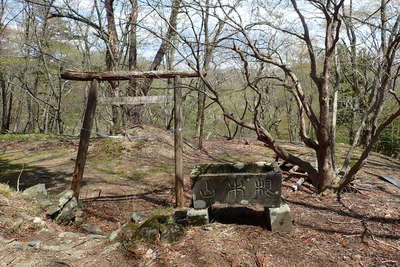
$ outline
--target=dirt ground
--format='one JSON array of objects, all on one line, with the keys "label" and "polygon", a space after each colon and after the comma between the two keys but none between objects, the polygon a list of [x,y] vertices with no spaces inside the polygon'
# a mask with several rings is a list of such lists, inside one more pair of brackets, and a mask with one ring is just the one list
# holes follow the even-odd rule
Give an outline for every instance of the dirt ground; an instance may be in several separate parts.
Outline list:
[{"label": "dirt ground", "polygon": [[[77,245],[71,253],[57,252],[37,246],[21,252],[17,247],[0,247],[0,266],[400,266],[400,189],[380,179],[375,175],[386,175],[400,178],[400,161],[373,153],[353,185],[358,191],[342,194],[340,201],[333,195],[319,196],[315,194],[312,187],[306,183],[296,193],[289,187],[299,178],[284,176],[283,187],[283,199],[290,205],[295,229],[290,233],[273,233],[265,229],[265,222],[261,207],[216,208],[210,227],[190,227],[182,240],[176,243],[148,244],[139,244],[136,248],[127,250],[120,249],[107,253],[101,253],[102,249],[111,244],[105,239],[90,239],[79,226],[59,226],[46,219],[43,212],[35,211],[38,216],[47,222],[57,232],[44,236],[31,227],[26,227],[19,231],[12,231],[8,222],[16,219],[19,213],[29,213],[26,201],[18,197],[16,192],[2,198],[9,204],[0,205],[0,236],[20,242],[39,240],[48,247],[67,242],[65,238],[55,238],[65,232],[78,233],[69,243]],[[98,226],[107,235],[128,221],[126,215],[133,212],[152,214],[174,212],[173,172],[173,134],[155,128],[133,129],[127,138],[95,139],[91,141],[81,194],[84,210],[84,222]],[[0,142],[0,182],[15,188],[19,179],[21,190],[37,183],[45,183],[50,194],[58,194],[69,187],[77,149],[78,139],[64,137],[47,140],[11,140]],[[184,148],[184,171],[186,183],[187,206],[190,202],[189,173],[197,163],[224,162],[274,161],[273,153],[254,140],[237,139],[230,141],[222,140],[205,142],[205,151],[197,151],[187,141]],[[314,162],[312,151],[300,145],[285,144],[286,149]],[[345,146],[339,145],[339,163],[344,154]],[[71,257],[79,247],[82,257]],[[85,245],[78,245],[80,240],[84,240]]]}]

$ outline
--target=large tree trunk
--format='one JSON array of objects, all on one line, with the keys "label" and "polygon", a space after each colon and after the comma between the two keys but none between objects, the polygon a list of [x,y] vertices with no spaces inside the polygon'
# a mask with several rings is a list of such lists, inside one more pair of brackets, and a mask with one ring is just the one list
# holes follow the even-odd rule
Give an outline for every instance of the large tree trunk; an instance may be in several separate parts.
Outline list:
[{"label": "large tree trunk", "polygon": [[[333,154],[336,152],[331,149],[333,148],[332,143],[335,140],[332,140],[332,127],[330,115],[329,94],[328,81],[330,77],[326,73],[324,78],[320,84],[319,92],[320,112],[319,125],[317,131],[317,138],[319,146],[317,151],[317,155],[319,178],[320,182],[318,186],[319,191],[323,191],[331,187],[333,182],[334,182],[335,172],[333,161]],[[329,62],[324,63],[329,65]],[[325,67],[328,69],[330,67]]]},{"label": "large tree trunk", "polygon": [[[113,5],[115,0],[105,0],[104,4],[105,6],[107,22],[108,37],[107,44],[106,61],[107,71],[116,71],[120,55],[118,44],[118,35],[115,22],[114,13],[114,9]],[[112,105],[112,120],[113,124],[110,131],[111,134],[117,134],[120,130],[122,117],[120,108],[118,106]],[[113,81],[109,81],[109,85],[110,89],[109,94],[111,96],[119,96],[119,91],[117,83]]]},{"label": "large tree trunk", "polygon": [[[131,4],[130,25],[129,39],[128,70],[137,70],[137,27],[138,11],[138,7],[137,0],[130,0]],[[127,117],[128,121],[133,125],[142,123],[142,117],[141,119],[142,111],[142,105],[125,105],[125,110]],[[129,82],[127,93],[128,96],[140,96],[141,94],[140,90],[138,90],[138,84],[135,79],[131,79]]]},{"label": "large tree trunk", "polygon": [[333,108],[331,113],[330,100],[332,97],[336,101],[333,91],[337,89],[332,86],[330,79],[330,73],[334,70],[332,69],[336,48],[336,44],[339,38],[340,20],[338,17],[327,17],[326,33],[325,40],[325,53],[322,74],[318,77],[311,73],[311,77],[314,81],[318,89],[319,105],[319,122],[317,125],[317,132],[318,150],[316,150],[317,154],[319,181],[318,190],[323,191],[332,187],[337,181],[334,161],[335,157],[335,150],[334,139],[336,132],[336,123],[332,123],[336,118],[336,107]]},{"label": "large tree trunk", "polygon": [[[332,160],[332,153],[335,153],[332,150],[332,142],[333,142],[331,134],[332,128],[330,115],[329,92],[329,75],[327,71],[319,84],[319,102],[320,110],[319,125],[317,131],[317,138],[319,146],[317,153],[319,180],[318,190],[323,191],[330,187],[334,181],[335,172]],[[327,70],[329,69],[330,62],[326,59],[324,68]]]}]

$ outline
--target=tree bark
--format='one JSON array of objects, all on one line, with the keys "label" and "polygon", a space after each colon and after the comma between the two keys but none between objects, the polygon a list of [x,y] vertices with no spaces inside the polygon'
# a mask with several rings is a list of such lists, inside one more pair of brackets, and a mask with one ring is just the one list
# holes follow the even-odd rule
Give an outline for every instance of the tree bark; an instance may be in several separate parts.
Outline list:
[{"label": "tree bark", "polygon": [[[108,37],[106,45],[107,45],[106,60],[107,70],[112,72],[117,70],[117,65],[119,61],[120,53],[118,45],[118,33],[116,27],[114,9],[114,0],[105,0],[104,4],[106,12],[107,26]],[[120,130],[122,117],[120,108],[118,106],[112,105],[112,120],[113,124],[110,130],[110,134],[117,134]],[[117,83],[114,81],[109,81],[109,88],[110,86],[109,95],[112,96],[119,96],[118,87]]]},{"label": "tree bark", "polygon": [[[131,6],[130,22],[129,43],[128,66],[128,71],[133,71],[137,70],[137,29],[138,9],[138,5],[137,0],[130,0]],[[133,125],[142,123],[141,113],[142,114],[142,105],[125,105],[124,107],[129,122]],[[138,84],[136,79],[130,79],[127,91],[127,96],[140,96],[141,94],[140,90],[138,90]]]}]

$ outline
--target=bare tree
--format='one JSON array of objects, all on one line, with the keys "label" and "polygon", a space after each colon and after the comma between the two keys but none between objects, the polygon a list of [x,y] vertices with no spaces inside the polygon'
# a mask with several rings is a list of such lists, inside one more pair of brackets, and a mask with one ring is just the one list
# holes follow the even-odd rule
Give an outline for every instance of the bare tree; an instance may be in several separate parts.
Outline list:
[{"label": "bare tree", "polygon": [[[398,56],[398,51],[400,47],[400,16],[398,11],[398,7],[390,7],[387,1],[381,0],[380,4],[377,9],[379,12],[379,18],[375,25],[373,16],[370,16],[372,22],[360,22],[370,27],[373,37],[378,37],[374,41],[379,44],[374,51],[374,46],[370,46],[371,52],[376,62],[368,62],[368,67],[372,67],[364,77],[359,75],[362,69],[367,70],[367,66],[362,66],[358,63],[359,57],[356,49],[357,41],[357,35],[353,21],[357,18],[352,18],[352,6],[350,6],[346,21],[346,26],[351,45],[349,51],[352,69],[352,76],[351,83],[354,94],[364,94],[363,98],[359,97],[362,102],[363,110],[361,114],[359,127],[355,133],[351,149],[349,150],[342,168],[344,175],[341,184],[342,188],[354,180],[356,173],[360,170],[368,156],[377,143],[380,135],[384,129],[400,116],[400,99],[397,90],[397,80],[400,73],[400,68]],[[363,132],[366,132],[365,146],[360,158],[350,168],[350,160]],[[382,117],[384,106],[390,96],[397,104],[397,108],[389,112]],[[389,11],[391,19],[387,19]],[[367,124],[370,128],[365,131]],[[371,81],[368,77],[372,77]]]},{"label": "bare tree", "polygon": [[[123,69],[125,57],[122,57],[122,48],[128,49],[128,69],[132,70],[138,68],[137,61],[137,32],[138,28],[145,29],[150,29],[138,22],[138,5],[136,0],[130,0],[130,11],[125,23],[126,25],[122,32],[117,30],[118,23],[122,23],[118,14],[118,22],[116,17],[115,6],[118,4],[113,0],[107,0],[104,2],[105,18],[105,23],[98,1],[94,1],[94,6],[97,22],[92,17],[83,15],[79,11],[68,5],[64,8],[52,4],[52,9],[51,18],[58,17],[69,19],[85,24],[91,27],[95,30],[98,37],[103,40],[106,47],[106,69],[110,71],[114,71],[118,69]],[[160,37],[161,43],[150,65],[149,70],[157,70],[161,65],[163,59],[168,51],[170,45],[169,40],[173,39],[176,31],[181,0],[173,0],[170,15],[167,21],[167,28],[165,36],[160,36],[156,33],[154,37]],[[147,95],[151,87],[152,79],[145,79],[140,85],[132,81],[128,84],[127,95]],[[133,123],[141,121],[140,117],[142,112],[139,107],[132,107],[126,106],[125,110]],[[112,111],[114,133],[120,126],[121,115],[117,106],[113,106]],[[117,83],[110,82],[110,87],[109,94],[116,96],[124,92],[119,88]],[[129,36],[127,47],[125,44],[125,39],[120,36]],[[149,2],[150,8],[153,8]]]},{"label": "bare tree", "polygon": [[[320,192],[339,185],[345,186],[353,179],[377,141],[381,131],[400,115],[398,110],[391,113],[384,120],[380,119],[385,97],[390,91],[396,102],[399,98],[394,91],[398,65],[394,64],[399,44],[398,14],[390,20],[385,19],[386,1],[382,1],[380,7],[382,19],[381,25],[376,27],[381,30],[381,41],[382,45],[379,66],[379,77],[375,94],[370,96],[373,100],[371,108],[365,110],[365,114],[369,115],[371,128],[369,135],[369,140],[359,160],[346,173],[339,173],[335,165],[335,155],[337,103],[338,93],[342,80],[340,75],[341,71],[336,51],[340,38],[345,38],[342,34],[342,28],[345,6],[345,1],[308,1],[300,6],[297,0],[290,0],[290,6],[296,15],[301,29],[296,29],[295,25],[280,24],[272,19],[263,19],[265,14],[254,21],[246,22],[237,8],[231,5],[219,3],[219,14],[226,14],[231,11],[233,16],[227,16],[225,22],[229,27],[227,38],[231,42],[226,42],[223,48],[234,52],[240,57],[249,88],[259,96],[256,102],[252,122],[248,123],[234,116],[221,101],[221,97],[213,84],[206,77],[202,76],[208,90],[209,97],[219,104],[225,117],[244,127],[254,130],[257,134],[258,139],[285,161],[298,165],[307,172],[313,184]],[[268,66],[263,78],[276,81],[292,94],[297,104],[300,118],[299,122],[300,136],[305,145],[315,150],[317,161],[317,166],[313,166],[308,162],[288,152],[277,144],[271,133],[260,120],[262,87],[256,82],[260,77],[253,77],[251,64],[253,60],[262,62]],[[307,50],[309,65],[309,74],[317,93],[318,103],[318,110],[314,110],[307,98],[307,91],[312,93],[310,89],[304,89],[303,82],[299,79],[295,69],[282,55],[280,47],[275,44],[273,39],[268,39],[268,35],[275,31],[286,37],[288,43],[292,40],[303,42]],[[313,12],[319,14],[324,32],[322,40],[316,40],[312,32],[315,26],[311,26],[314,20],[308,13],[303,10],[304,4],[308,8],[314,8]],[[306,119],[310,122],[316,136],[316,141],[307,136]],[[213,11],[213,16],[222,19],[217,13]],[[387,26],[389,21],[393,24],[391,30]],[[276,7],[283,3],[278,1]]]}]

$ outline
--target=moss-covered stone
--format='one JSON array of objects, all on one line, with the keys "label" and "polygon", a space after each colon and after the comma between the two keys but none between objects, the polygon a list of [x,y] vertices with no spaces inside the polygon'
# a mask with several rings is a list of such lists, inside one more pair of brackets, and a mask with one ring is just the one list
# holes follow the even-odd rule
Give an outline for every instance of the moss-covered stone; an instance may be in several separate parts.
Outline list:
[{"label": "moss-covered stone", "polygon": [[154,215],[146,220],[140,224],[136,224],[132,223],[125,226],[120,236],[121,241],[125,244],[134,243],[135,241],[158,242],[176,242],[180,240],[183,236],[185,232],[184,228],[180,225],[174,222],[173,217],[166,215]]},{"label": "moss-covered stone", "polygon": [[191,225],[196,226],[200,226],[205,225],[209,223],[209,218],[208,209],[189,209],[187,212],[187,216],[188,224]]}]

